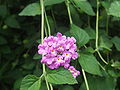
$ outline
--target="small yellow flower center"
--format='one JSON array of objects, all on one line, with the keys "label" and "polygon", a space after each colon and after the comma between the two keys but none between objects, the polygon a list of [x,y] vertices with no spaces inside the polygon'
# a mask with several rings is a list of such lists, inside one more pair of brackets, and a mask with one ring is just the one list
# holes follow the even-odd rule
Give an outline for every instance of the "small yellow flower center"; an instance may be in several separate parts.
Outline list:
[{"label": "small yellow flower center", "polygon": [[52,50],[51,52],[54,53],[56,51]]},{"label": "small yellow flower center", "polygon": [[62,46],[58,47],[61,48],[62,48]]},{"label": "small yellow flower center", "polygon": [[66,52],[66,56],[69,56],[68,52],[67,54]]},{"label": "small yellow flower center", "polygon": [[58,58],[58,62],[62,61],[60,60],[62,59]]}]

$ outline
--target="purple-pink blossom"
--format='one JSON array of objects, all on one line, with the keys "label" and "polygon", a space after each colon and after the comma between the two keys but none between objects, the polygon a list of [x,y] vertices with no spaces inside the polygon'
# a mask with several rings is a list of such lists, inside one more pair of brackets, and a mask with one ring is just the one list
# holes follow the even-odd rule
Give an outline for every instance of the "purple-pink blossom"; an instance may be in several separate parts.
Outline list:
[{"label": "purple-pink blossom", "polygon": [[75,66],[70,66],[68,70],[72,73],[73,77],[76,78],[79,74],[80,76],[80,72],[73,67]]},{"label": "purple-pink blossom", "polygon": [[[53,69],[57,69],[61,66],[63,66],[65,68],[69,68],[69,71],[72,66],[70,66],[70,61],[73,59],[74,60],[78,58],[78,53],[76,52],[77,48],[76,43],[76,39],[73,37],[67,37],[58,32],[56,36],[53,36],[45,37],[43,41],[43,44],[39,44],[38,47],[38,54],[42,54],[44,55],[41,60],[41,63],[45,64],[49,67],[47,68]],[[75,78],[80,74],[79,71],[75,70],[74,69],[74,73],[73,73],[70,71]]]}]

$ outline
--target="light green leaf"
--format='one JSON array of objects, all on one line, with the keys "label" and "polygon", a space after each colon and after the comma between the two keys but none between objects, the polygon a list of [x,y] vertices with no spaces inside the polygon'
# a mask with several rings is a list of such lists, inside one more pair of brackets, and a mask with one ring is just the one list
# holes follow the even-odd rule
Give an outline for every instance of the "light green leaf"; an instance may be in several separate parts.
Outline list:
[{"label": "light green leaf", "polygon": [[41,13],[41,11],[39,3],[33,3],[31,4],[30,4],[23,9],[22,12],[19,13],[20,16],[34,16],[42,14]]},{"label": "light green leaf", "polygon": [[27,75],[27,76],[23,78],[21,85],[20,90],[39,90],[41,85],[41,82],[39,78],[33,75]]},{"label": "light green leaf", "polygon": [[6,17],[8,18],[4,21],[6,25],[7,25],[12,28],[20,28],[19,22],[16,20],[14,16],[9,16],[11,17]]},{"label": "light green leaf", "polygon": [[78,82],[76,80],[68,70],[61,68],[56,70],[52,70],[47,74],[47,78],[48,82],[55,84],[75,84]]},{"label": "light green leaf", "polygon": [[113,1],[110,6],[109,11],[109,15],[114,15],[112,16],[120,17],[120,1]]},{"label": "light green leaf", "polygon": [[89,36],[84,30],[73,24],[72,23],[70,32],[72,36],[76,38],[77,42],[77,43],[79,47],[85,45],[89,40]]},{"label": "light green leaf", "polygon": [[117,50],[120,51],[120,38],[116,36],[112,39],[113,44],[114,43]]},{"label": "light green leaf", "polygon": [[110,66],[120,69],[120,62],[117,61],[115,62]]},{"label": "light green leaf", "polygon": [[105,36],[101,36],[100,39],[100,43],[99,47],[102,48],[104,48],[111,51],[111,47],[113,46],[112,41],[110,40]]},{"label": "light green leaf", "polygon": [[80,53],[80,55],[78,59],[79,59],[79,62],[82,67],[86,72],[97,75],[101,75],[100,66],[99,68],[98,62],[93,54],[91,54],[85,53],[87,54]]},{"label": "light green leaf", "polygon": [[0,45],[7,44],[7,41],[4,37],[0,36]]},{"label": "light green leaf", "polygon": [[44,1],[45,5],[46,6],[56,4],[58,4],[64,2],[66,0],[46,0]]},{"label": "light green leaf", "polygon": [[78,7],[87,14],[92,16],[96,15],[95,14],[93,10],[92,7],[88,1],[75,0],[73,0],[77,6]]}]

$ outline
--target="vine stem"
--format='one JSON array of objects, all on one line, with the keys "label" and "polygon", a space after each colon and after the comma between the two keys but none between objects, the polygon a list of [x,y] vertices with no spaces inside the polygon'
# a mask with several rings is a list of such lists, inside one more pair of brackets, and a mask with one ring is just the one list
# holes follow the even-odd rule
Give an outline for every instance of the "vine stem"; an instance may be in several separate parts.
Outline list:
[{"label": "vine stem", "polygon": [[[43,43],[44,35],[44,4],[43,0],[40,0],[41,10],[42,14],[41,15],[41,43]],[[43,64],[43,75],[44,75],[47,87],[48,90],[50,90],[47,79],[46,80],[46,75],[45,64]],[[42,54],[42,56],[43,56],[43,55]]]},{"label": "vine stem", "polygon": [[52,84],[50,84],[50,86],[51,90],[53,90]]},{"label": "vine stem", "polygon": [[108,64],[104,59],[98,50],[97,51],[97,52],[102,61],[106,64]]},{"label": "vine stem", "polygon": [[84,69],[82,69],[83,76],[85,81],[86,87],[87,90],[89,90],[89,86],[87,80]]},{"label": "vine stem", "polygon": [[96,44],[95,42],[96,46],[96,49],[98,49],[98,33],[99,35],[98,30],[98,26],[99,20],[98,22],[99,18],[99,0],[97,0],[97,7],[96,20]]},{"label": "vine stem", "polygon": [[48,31],[49,37],[51,35],[49,22],[45,11],[45,17],[48,29]]},{"label": "vine stem", "polygon": [[[69,2],[68,0],[66,2],[66,4],[67,8],[69,17],[70,23],[70,24],[74,24],[73,23],[70,11]],[[89,86],[87,80],[84,70],[82,68],[83,75],[85,82],[87,90],[89,90]],[[86,46],[85,45],[85,47],[86,47]]]},{"label": "vine stem", "polygon": [[97,52],[102,61],[106,64],[108,64],[103,58],[98,49],[98,41],[99,37],[98,39],[99,33],[98,27],[99,25],[99,0],[97,0],[97,7],[96,20],[96,44],[95,42],[96,50]]},{"label": "vine stem", "polygon": [[71,24],[73,24],[71,15],[70,10],[69,3],[71,3],[67,0],[66,0],[66,4],[69,17],[70,23]]}]

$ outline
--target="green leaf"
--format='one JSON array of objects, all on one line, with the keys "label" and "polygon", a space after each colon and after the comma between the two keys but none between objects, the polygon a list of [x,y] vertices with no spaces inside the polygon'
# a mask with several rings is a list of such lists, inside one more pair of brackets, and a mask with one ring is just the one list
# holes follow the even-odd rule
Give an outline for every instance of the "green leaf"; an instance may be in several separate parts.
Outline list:
[{"label": "green leaf", "polygon": [[115,62],[110,66],[120,69],[120,62],[117,61]]},{"label": "green leaf", "polygon": [[73,21],[75,25],[81,26],[82,24],[82,20],[80,19],[79,12],[78,13],[76,9],[72,4],[68,5],[70,6],[70,10],[72,18],[72,22]]},{"label": "green leaf", "polygon": [[19,90],[20,88],[21,83],[22,79],[23,78],[21,78],[17,79],[14,83],[14,88],[13,86],[14,89],[12,90]]},{"label": "green leaf", "polygon": [[4,18],[8,13],[8,11],[6,5],[0,5],[0,16],[2,16]]},{"label": "green leaf", "polygon": [[0,52],[5,53],[3,54],[7,54],[11,53],[11,50],[9,46],[5,45],[4,45],[0,47]]},{"label": "green leaf", "polygon": [[101,75],[100,66],[99,68],[98,62],[93,54],[91,54],[85,53],[87,54],[80,53],[80,55],[78,59],[79,59],[79,62],[82,67],[86,72],[97,75]]},{"label": "green leaf", "polygon": [[102,1],[101,3],[103,7],[104,7],[108,14],[109,10],[110,4],[108,1]]},{"label": "green leaf", "polygon": [[44,1],[45,5],[46,6],[56,4],[58,4],[64,2],[66,0],[46,0]]},{"label": "green leaf", "polygon": [[41,13],[41,11],[39,3],[34,3],[30,4],[23,9],[19,14],[21,16],[34,16],[42,14]]},{"label": "green leaf", "polygon": [[104,48],[111,51],[111,49],[110,49],[113,45],[111,40],[110,40],[105,36],[101,36],[100,39],[100,43],[99,47],[102,48]]},{"label": "green leaf", "polygon": [[71,86],[67,85],[65,86],[66,85],[62,86],[57,90],[73,90],[75,89]]},{"label": "green leaf", "polygon": [[37,52],[33,57],[33,59],[41,59],[42,55],[39,55]]},{"label": "green leaf", "polygon": [[47,74],[47,78],[48,82],[56,84],[75,84],[78,82],[76,80],[68,70],[61,68],[60,69],[48,71],[50,72]]},{"label": "green leaf", "polygon": [[[89,89],[92,90],[115,90],[116,83],[116,79],[108,76],[109,77],[98,77],[92,76],[88,76],[87,78],[89,86]],[[86,90],[85,83],[83,83],[79,90]]]},{"label": "green leaf", "polygon": [[11,17],[6,17],[8,18],[4,21],[6,25],[7,25],[12,28],[20,28],[19,22],[16,20],[14,16],[9,16]]},{"label": "green leaf", "polygon": [[78,46],[80,47],[86,44],[89,40],[89,36],[84,30],[73,24],[71,26],[70,34],[71,32],[72,36],[76,38]]},{"label": "green leaf", "polygon": [[109,11],[109,15],[114,15],[112,16],[120,17],[120,1],[113,1],[110,6]]},{"label": "green leaf", "polygon": [[75,0],[74,1],[77,6],[78,7],[87,14],[92,16],[96,15],[95,14],[90,3],[87,1]]},{"label": "green leaf", "polygon": [[0,37],[0,45],[7,44],[7,42],[5,38],[1,36]]},{"label": "green leaf", "polygon": [[113,77],[120,77],[120,70],[116,69],[111,68],[113,69],[108,70],[109,75],[111,75]]},{"label": "green leaf", "polygon": [[23,78],[21,85],[20,90],[39,90],[41,85],[41,82],[39,78],[33,75],[27,75],[27,76]]},{"label": "green leaf", "polygon": [[91,39],[95,39],[96,37],[95,30],[91,28],[86,28],[85,30],[88,34],[90,38]]},{"label": "green leaf", "polygon": [[116,36],[112,39],[113,44],[114,43],[117,50],[120,51],[120,38]]}]

